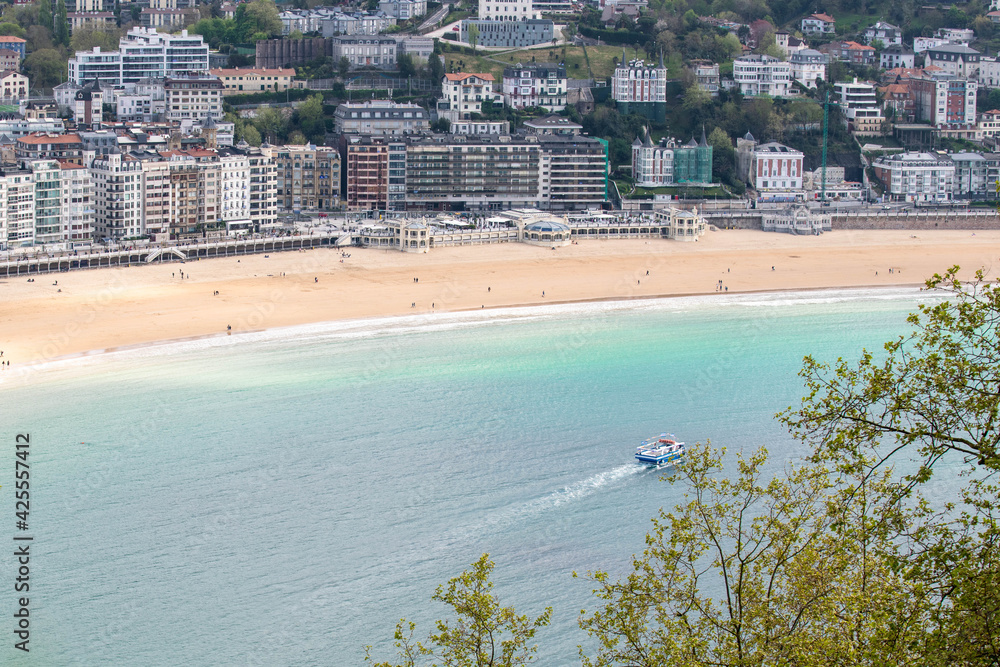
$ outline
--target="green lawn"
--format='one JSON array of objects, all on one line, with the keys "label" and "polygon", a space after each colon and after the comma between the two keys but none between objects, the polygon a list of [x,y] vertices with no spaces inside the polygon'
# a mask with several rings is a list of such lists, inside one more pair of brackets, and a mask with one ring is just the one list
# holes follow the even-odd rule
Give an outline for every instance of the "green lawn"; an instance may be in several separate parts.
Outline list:
[{"label": "green lawn", "polygon": [[[586,59],[582,47],[560,45],[539,47],[514,51],[483,53],[477,56],[466,55],[458,53],[447,53],[443,54],[447,71],[491,73],[499,84],[502,78],[503,68],[511,66],[517,63],[530,64],[534,56],[534,63],[565,62],[568,78],[581,79],[589,78]],[[611,46],[586,47],[595,80],[601,80],[612,77],[617,60],[621,58],[621,47]]]},{"label": "green lawn", "polygon": [[[631,197],[634,198],[650,198],[654,195],[677,195],[686,196],[689,198],[709,198],[730,199],[731,195],[718,186],[701,188],[703,187],[666,186],[653,188],[643,187],[637,187]],[[626,190],[622,194],[625,196]]]},{"label": "green lawn", "polygon": [[838,37],[842,38],[846,35],[862,32],[870,26],[880,20],[880,16],[871,16],[864,14],[841,14],[834,17],[836,20],[836,32]]}]

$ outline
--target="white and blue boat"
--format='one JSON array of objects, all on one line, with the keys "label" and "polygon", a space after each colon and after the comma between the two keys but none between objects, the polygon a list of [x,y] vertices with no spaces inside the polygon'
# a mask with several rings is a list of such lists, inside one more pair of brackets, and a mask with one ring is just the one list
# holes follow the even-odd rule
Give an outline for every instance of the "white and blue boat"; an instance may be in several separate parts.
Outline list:
[{"label": "white and blue boat", "polygon": [[676,465],[684,456],[684,443],[678,441],[674,435],[662,432],[659,436],[644,441],[637,447],[635,458],[641,463],[659,469]]}]

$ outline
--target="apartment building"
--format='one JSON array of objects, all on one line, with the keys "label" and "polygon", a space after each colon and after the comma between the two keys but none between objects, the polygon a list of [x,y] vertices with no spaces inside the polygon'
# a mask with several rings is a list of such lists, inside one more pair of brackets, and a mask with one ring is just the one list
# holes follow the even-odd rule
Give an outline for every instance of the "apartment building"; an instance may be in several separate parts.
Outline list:
[{"label": "apartment building", "polygon": [[977,76],[981,57],[981,53],[965,45],[949,43],[926,49],[924,67],[934,66],[939,68],[945,73],[955,76],[972,78]]},{"label": "apartment building", "polygon": [[142,181],[142,162],[131,156],[122,154],[118,149],[113,149],[109,154],[96,157],[90,165],[90,171],[94,189],[95,215],[95,236],[99,239],[103,238],[122,239],[139,237],[146,233],[145,224]]},{"label": "apartment building", "polygon": [[15,142],[15,156],[18,162],[42,159],[58,159],[83,164],[83,151],[84,147],[80,134],[43,134],[39,133],[17,138]]},{"label": "apartment building", "polygon": [[[639,113],[654,121],[663,122],[665,117],[667,71],[661,59],[659,66],[639,59],[627,60],[623,49],[622,59],[614,73],[612,85],[612,95],[621,114]],[[706,79],[711,77],[706,74]],[[718,73],[716,64],[716,76]]]},{"label": "apartment building", "polygon": [[415,104],[394,102],[390,100],[373,100],[359,103],[341,103],[334,112],[335,131],[339,134],[386,135],[400,135],[428,131],[430,127],[429,114],[423,107]]},{"label": "apartment building", "polygon": [[27,98],[30,85],[28,77],[15,70],[8,69],[4,71],[0,72],[0,98],[7,100],[18,100]]},{"label": "apartment building", "polygon": [[442,80],[442,96],[438,102],[437,109],[439,118],[446,118],[452,122],[464,120],[471,120],[471,114],[480,114],[482,110],[482,103],[487,100],[494,101],[497,96],[493,88],[495,80],[491,74],[485,73],[447,73]]},{"label": "apartment building", "polygon": [[786,97],[791,80],[791,67],[789,63],[781,61],[771,56],[754,54],[733,59],[733,77],[742,94],[749,97],[763,96],[778,97]]},{"label": "apartment building", "polygon": [[328,210],[336,207],[340,204],[341,168],[341,158],[337,148],[309,146],[284,146],[274,149],[271,153],[275,171],[276,193],[276,204],[286,210]]},{"label": "apartment building", "polygon": [[712,180],[712,146],[708,144],[703,131],[701,141],[697,142],[692,138],[687,144],[681,144],[673,139],[664,138],[657,144],[653,144],[647,132],[642,142],[637,138],[632,145],[632,155],[633,177],[636,185],[647,187],[672,185],[680,183],[709,184]]},{"label": "apartment building", "polygon": [[884,47],[902,44],[902,30],[896,26],[882,21],[878,21],[864,31],[863,38],[866,44],[871,45],[876,41],[881,42]]},{"label": "apartment building", "polygon": [[913,101],[914,116],[917,121],[927,121],[939,128],[954,128],[975,126],[978,83],[975,79],[968,79],[940,73],[908,78],[907,84]]},{"label": "apartment building", "polygon": [[[278,206],[277,199],[276,168],[272,159],[271,147],[253,148],[246,146],[240,146],[247,151],[247,155],[249,167],[249,213],[253,231],[258,233],[272,230],[278,226],[277,211]],[[337,184],[339,189],[340,182],[338,178]]]},{"label": "apartment building", "polygon": [[835,21],[834,17],[821,13],[817,13],[805,18],[801,20],[800,27],[801,31],[804,35],[825,34],[835,34]]},{"label": "apartment building", "polygon": [[91,51],[77,52],[68,62],[69,80],[79,85],[93,79],[119,87],[127,83],[134,83],[145,78],[159,78],[172,77],[189,72],[207,72],[209,68],[208,46],[199,35],[189,35],[186,29],[178,35],[160,33],[154,28],[134,27],[120,41],[118,51],[106,52],[95,46]]},{"label": "apartment building", "polygon": [[782,202],[799,201],[804,200],[803,179],[803,168],[804,156],[802,152],[776,142],[771,142],[755,146],[750,171],[751,183],[758,193],[758,201]]},{"label": "apartment building", "polygon": [[504,68],[502,90],[504,103],[513,108],[520,109],[528,107],[543,107],[551,111],[561,111],[567,104],[567,79],[565,67],[561,65],[540,63],[542,64],[518,65]]},{"label": "apartment building", "polygon": [[11,168],[0,171],[0,202],[7,206],[2,207],[6,232],[3,238],[6,242],[7,249],[33,245],[35,241],[35,209],[34,202],[35,186],[33,176],[30,170]]},{"label": "apartment building", "polygon": [[222,68],[210,70],[210,74],[218,78],[222,82],[224,95],[231,95],[261,92],[282,92],[289,88],[296,71],[292,68],[265,69],[261,68]]},{"label": "apartment building", "polygon": [[816,88],[818,80],[827,80],[827,73],[828,55],[813,49],[804,49],[791,55],[788,62],[792,79],[809,88]]},{"label": "apartment building", "polygon": [[708,60],[692,60],[690,64],[693,73],[695,77],[696,85],[702,90],[709,93],[713,97],[717,97],[720,87],[720,77],[719,64]]},{"label": "apartment building", "polygon": [[218,76],[190,74],[165,78],[164,90],[167,121],[193,121],[200,122],[206,119],[221,120],[224,114],[222,105],[223,85]]},{"label": "apartment building", "polygon": [[915,65],[915,55],[912,49],[900,44],[887,47],[882,50],[879,56],[879,64],[882,69],[907,68],[913,68]]},{"label": "apartment building", "polygon": [[986,193],[987,167],[987,160],[980,153],[960,152],[949,155],[955,167],[955,174],[953,184],[953,198],[960,199],[982,198]]},{"label": "apartment building", "polygon": [[538,136],[540,151],[540,164],[539,205],[543,210],[566,211],[600,209],[607,198],[607,190],[609,169],[608,164],[607,145],[602,140],[576,135],[543,134]]},{"label": "apartment building", "polygon": [[839,82],[835,84],[835,90],[839,98],[840,107],[849,131],[858,136],[877,136],[882,134],[882,126],[885,120],[882,110],[877,100],[875,87],[871,84],[866,82],[859,82],[855,76],[852,82]]},{"label": "apartment building", "polygon": [[82,165],[67,161],[59,161],[60,175],[60,193],[61,199],[60,214],[60,225],[62,232],[62,242],[66,242],[71,247],[80,244],[88,244],[92,241],[95,211],[94,204],[94,193],[89,170]]},{"label": "apartment building", "polygon": [[912,202],[946,202],[952,200],[954,188],[955,166],[950,157],[941,154],[921,152],[908,152],[899,154],[884,155],[874,160],[872,165],[876,176],[885,186],[887,195],[894,200]]},{"label": "apartment building", "polygon": [[402,21],[409,20],[416,17],[422,16],[427,13],[427,4],[426,0],[380,0],[379,5],[379,10],[390,16]]},{"label": "apartment building", "polygon": [[360,135],[342,135],[342,159],[344,178],[342,185],[344,189],[344,202],[350,210],[388,210],[389,148],[390,143],[396,144],[399,140],[382,136]]}]

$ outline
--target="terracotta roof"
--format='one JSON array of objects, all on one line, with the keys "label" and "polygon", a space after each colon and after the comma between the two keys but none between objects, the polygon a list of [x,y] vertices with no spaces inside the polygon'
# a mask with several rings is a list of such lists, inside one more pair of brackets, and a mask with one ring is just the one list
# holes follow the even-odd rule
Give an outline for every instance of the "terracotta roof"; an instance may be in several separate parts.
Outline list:
[{"label": "terracotta roof", "polygon": [[900,94],[909,92],[908,86],[901,84],[891,84],[883,88],[879,89],[886,93],[900,93]]},{"label": "terracotta roof", "polygon": [[816,19],[831,23],[835,23],[835,19],[831,16],[824,14],[814,14],[808,17],[808,18],[812,19]]},{"label": "terracotta roof", "polygon": [[48,135],[43,134],[31,134],[17,139],[18,142],[28,144],[52,144],[65,143],[69,144],[74,143],[82,143],[80,136],[76,134]]},{"label": "terracotta roof", "polygon": [[875,51],[874,47],[863,45],[853,41],[847,41],[843,43],[843,48],[847,48],[849,50],[866,50]]},{"label": "terracotta roof", "polygon": [[492,74],[486,73],[449,73],[444,76],[451,81],[461,81],[471,77],[477,77],[484,80],[494,81]]},{"label": "terracotta roof", "polygon": [[57,159],[61,169],[86,169],[85,165],[78,164],[67,160]]},{"label": "terracotta roof", "polygon": [[1000,110],[998,110],[994,109],[989,111],[983,112],[985,116],[985,114],[1000,115]]},{"label": "terracotta roof", "polygon": [[0,44],[5,42],[10,43],[26,43],[27,40],[13,36],[0,36]]}]

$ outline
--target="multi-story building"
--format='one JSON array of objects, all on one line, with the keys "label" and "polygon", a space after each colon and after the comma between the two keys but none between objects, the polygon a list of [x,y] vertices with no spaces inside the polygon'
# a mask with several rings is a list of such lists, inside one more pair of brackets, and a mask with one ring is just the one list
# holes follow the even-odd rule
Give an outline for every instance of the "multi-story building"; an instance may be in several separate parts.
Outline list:
[{"label": "multi-story building", "polygon": [[949,28],[941,27],[935,33],[934,37],[945,39],[954,44],[960,44],[967,45],[974,40],[975,34],[974,30],[969,28]]},{"label": "multi-story building", "polygon": [[15,70],[5,70],[0,73],[0,99],[7,100],[18,100],[27,98],[30,85],[28,77]]},{"label": "multi-story building", "polygon": [[173,28],[182,27],[187,24],[195,23],[199,18],[199,14],[198,10],[193,8],[175,9],[166,9],[142,8],[140,15],[140,25],[148,29],[165,28],[169,30]]},{"label": "multi-story building", "polygon": [[883,49],[879,56],[879,64],[882,69],[907,68],[913,68],[915,61],[914,51],[900,44],[897,44]]},{"label": "multi-story building", "polygon": [[612,85],[612,94],[620,114],[638,113],[658,122],[664,122],[666,107],[666,89],[667,71],[661,59],[659,66],[636,59],[628,61],[623,50],[622,60],[615,70]]},{"label": "multi-story building", "polygon": [[99,129],[103,121],[103,94],[96,81],[93,81],[89,84],[79,89],[74,96],[72,109],[74,121],[83,128],[90,129]]},{"label": "multi-story building", "polygon": [[977,77],[981,55],[978,51],[967,46],[959,44],[945,44],[927,49],[924,62],[924,67],[933,66],[939,67],[944,73],[960,77]]},{"label": "multi-story building", "polygon": [[390,36],[346,36],[330,38],[333,62],[337,62],[342,58],[346,58],[350,64],[351,68],[372,67],[383,69],[392,69],[396,66],[397,58],[397,41]]},{"label": "multi-story building", "polygon": [[909,79],[907,83],[913,102],[914,115],[917,121],[927,121],[939,128],[947,127],[954,128],[961,126],[975,126],[976,122],[977,81],[939,73],[930,75],[916,76]]},{"label": "multi-story building", "polygon": [[15,36],[9,36],[5,35],[0,37],[0,49],[5,49],[17,52],[22,60],[26,57],[26,40]]},{"label": "multi-story building", "polygon": [[61,214],[62,199],[61,194],[61,170],[59,161],[42,159],[25,162],[24,168],[31,171],[34,190],[34,243],[40,245],[59,244],[65,240]]},{"label": "multi-story building", "polygon": [[915,37],[913,43],[913,50],[916,55],[926,52],[928,49],[952,43],[949,40],[935,37]]},{"label": "multi-story building", "polygon": [[980,87],[991,89],[1000,88],[1000,62],[997,58],[982,56],[980,60],[977,78]]},{"label": "multi-story building", "polygon": [[876,97],[876,90],[872,84],[865,82],[858,82],[856,76],[852,82],[839,82],[835,84],[835,89],[839,97],[840,107],[849,131],[858,136],[876,136],[882,134],[882,126],[885,119]]},{"label": "multi-story building", "polygon": [[931,153],[907,152],[899,154],[883,155],[873,161],[873,168],[876,176],[885,186],[887,196],[897,201],[920,202],[940,202],[951,201],[954,188],[955,165],[949,156]]},{"label": "multi-story building", "polygon": [[696,84],[700,89],[708,93],[713,97],[717,97],[720,87],[720,77],[719,64],[708,60],[691,60],[690,66],[694,75]]},{"label": "multi-story building", "polygon": [[389,100],[373,100],[364,102],[339,104],[334,114],[335,131],[339,134],[386,135],[400,135],[428,131],[430,126],[428,112],[419,105],[407,103],[399,103]]},{"label": "multi-story building", "polygon": [[137,82],[142,79],[173,77],[190,72],[207,72],[209,67],[208,46],[199,35],[189,35],[186,29],[178,35],[162,34],[153,29],[137,27],[129,30],[119,43],[119,51],[103,52],[100,47],[94,47],[92,51],[81,51],[68,61],[69,79],[79,85],[93,79],[119,87],[124,84]]},{"label": "multi-story building", "polygon": [[876,41],[880,42],[886,47],[902,44],[902,32],[900,28],[886,22],[878,21],[863,32],[862,36],[866,44],[871,45]]},{"label": "multi-story building", "polygon": [[445,75],[442,81],[442,96],[439,101],[437,107],[439,118],[446,118],[452,122],[471,119],[471,114],[480,114],[482,110],[482,102],[486,100],[494,101],[496,97],[494,90],[494,77],[487,73],[450,73]]},{"label": "multi-story building", "polygon": [[16,71],[20,69],[21,55],[16,51],[4,48],[0,48],[0,71],[12,70]]},{"label": "multi-story building", "polygon": [[791,68],[789,64],[771,56],[754,54],[733,59],[733,73],[734,79],[743,95],[751,97],[759,96],[786,97],[791,80]]},{"label": "multi-story building", "polygon": [[793,54],[808,48],[806,43],[783,30],[779,30],[774,33],[775,45],[785,59]]},{"label": "multi-story building", "polygon": [[[276,169],[272,157],[272,151],[271,147],[257,148],[242,146],[246,150],[249,166],[249,213],[253,231],[258,233],[276,228],[278,224],[277,211],[277,200]],[[339,190],[340,183],[338,179],[337,185]]]},{"label": "multi-story building", "polygon": [[340,201],[341,175],[340,171],[341,157],[336,148],[312,146],[290,146],[275,147],[271,154],[275,166],[276,182],[276,197],[277,205],[287,210],[327,210],[337,207]]},{"label": "multi-story building", "polygon": [[839,41],[820,47],[825,50],[833,57],[841,61],[857,65],[862,65],[867,66],[876,64],[875,57],[876,53],[873,47],[852,41]]},{"label": "multi-story building", "polygon": [[977,153],[961,152],[949,155],[955,167],[955,174],[953,184],[953,198],[961,199],[980,198],[984,197],[986,193],[987,161],[983,156]]},{"label": "multi-story building", "polygon": [[135,238],[145,234],[143,190],[142,185],[142,162],[115,149],[106,155],[96,157],[90,165],[90,172],[93,183],[95,207],[95,238],[100,239],[105,238],[118,239]]},{"label": "multi-story building", "polygon": [[379,10],[401,21],[409,20],[426,14],[427,10],[427,4],[426,0],[380,0],[379,5]]},{"label": "multi-story building", "polygon": [[632,160],[633,176],[636,186],[655,187],[687,183],[699,185],[709,185],[712,180],[712,159],[713,147],[707,143],[703,130],[701,141],[697,143],[693,138],[687,143],[682,145],[672,139],[663,138],[657,145],[652,143],[647,132],[643,141],[636,139],[632,146]]},{"label": "multi-story building", "polygon": [[827,76],[826,71],[829,56],[813,49],[804,49],[791,55],[789,59],[789,65],[792,79],[809,88],[817,88],[817,80],[826,80]]},{"label": "multi-story building", "polygon": [[398,144],[400,140],[392,140],[384,136],[342,135],[342,161],[344,177],[342,183],[344,194],[344,202],[350,210],[388,210],[389,144]]},{"label": "multi-story building", "polygon": [[44,159],[58,159],[83,164],[83,143],[79,134],[35,134],[19,137],[15,142],[15,156],[18,161],[24,161]]},{"label": "multi-story building", "polygon": [[71,248],[76,245],[90,243],[93,237],[93,230],[95,210],[93,198],[94,194],[89,170],[82,165],[66,161],[59,161],[60,173],[60,193],[61,197],[60,222],[63,233],[63,241],[68,243]]},{"label": "multi-story building", "polygon": [[542,134],[538,138],[540,149],[540,176],[539,199],[542,210],[564,211],[593,209],[600,209],[607,198],[608,166],[607,144],[601,140],[575,135]]},{"label": "multi-story building", "polygon": [[479,6],[479,19],[513,22],[539,19],[540,15],[534,9],[532,0],[484,0]]},{"label": "multi-story building", "polygon": [[818,14],[813,14],[801,20],[800,28],[803,35],[824,34],[835,34],[835,21],[834,17],[820,13]]},{"label": "multi-story building", "polygon": [[524,47],[552,42],[554,35],[554,24],[551,20],[543,19],[509,20],[489,19],[469,19],[461,21],[460,40],[469,44],[471,36],[475,30],[477,44],[486,47],[506,47],[513,48]]},{"label": "multi-story building", "polygon": [[401,211],[406,209],[406,177],[407,147],[405,143],[396,141],[388,143],[388,166],[387,205],[388,210]]},{"label": "multi-story building", "polygon": [[222,98],[223,85],[219,78],[214,76],[191,74],[165,78],[164,89],[166,105],[166,121],[182,121],[186,120],[201,121],[209,117],[219,121],[223,116]]},{"label": "multi-story building", "polygon": [[397,18],[380,11],[374,13],[354,12],[344,12],[338,11],[320,20],[321,32],[324,37],[330,37],[338,35],[376,35],[383,32],[397,24]]},{"label": "multi-story building", "polygon": [[524,65],[518,64],[504,69],[502,93],[505,104],[516,109],[539,106],[552,111],[560,111],[565,107],[567,98],[567,79],[565,67],[561,65],[549,64],[536,64]]},{"label": "multi-story building", "polygon": [[223,95],[244,94],[269,91],[274,92],[281,92],[291,87],[291,82],[295,75],[295,70],[291,68],[263,69],[256,68],[224,68],[210,70],[211,75],[219,78],[223,85]]},{"label": "multi-story building", "polygon": [[803,188],[803,168],[804,156],[802,152],[776,142],[755,145],[750,172],[751,183],[758,193],[758,201],[794,201],[803,200],[805,195]]},{"label": "multi-story building", "polygon": [[995,109],[979,114],[978,125],[979,136],[984,139],[997,137],[1000,133],[1000,110]]},{"label": "multi-story building", "polygon": [[35,209],[34,200],[35,186],[33,176],[30,170],[5,168],[0,179],[0,194],[4,195],[0,202],[7,206],[0,206],[5,216],[6,235],[4,239],[8,249],[33,245],[35,238]]}]

